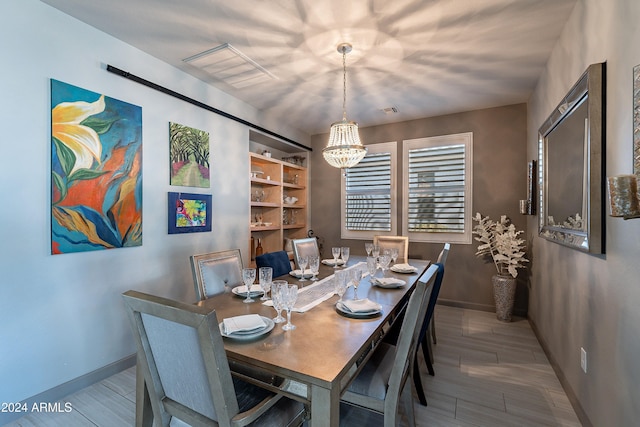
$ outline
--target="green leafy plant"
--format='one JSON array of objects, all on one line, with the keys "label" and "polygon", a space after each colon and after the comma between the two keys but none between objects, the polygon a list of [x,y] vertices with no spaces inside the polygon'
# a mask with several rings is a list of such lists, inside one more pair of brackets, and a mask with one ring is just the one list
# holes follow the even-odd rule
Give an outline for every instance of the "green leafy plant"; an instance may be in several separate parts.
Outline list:
[{"label": "green leafy plant", "polygon": [[498,274],[505,275],[509,274],[515,278],[518,273],[517,269],[525,267],[525,263],[530,262],[525,256],[525,240],[518,237],[524,231],[517,231],[515,227],[505,215],[501,216],[499,223],[492,220],[488,217],[482,217],[480,213],[477,213],[473,220],[478,222],[473,231],[475,240],[480,242],[475,256],[491,258],[497,270]]}]

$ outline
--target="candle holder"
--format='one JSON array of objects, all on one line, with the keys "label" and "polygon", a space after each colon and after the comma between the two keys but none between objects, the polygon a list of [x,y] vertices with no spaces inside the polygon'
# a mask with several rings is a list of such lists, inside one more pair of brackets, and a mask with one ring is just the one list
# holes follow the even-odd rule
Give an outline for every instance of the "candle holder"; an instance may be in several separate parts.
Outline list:
[{"label": "candle holder", "polygon": [[608,189],[610,204],[610,216],[615,217],[622,217],[625,219],[640,218],[640,204],[637,186],[637,176],[632,174],[630,175],[621,175],[613,176],[608,178]]}]

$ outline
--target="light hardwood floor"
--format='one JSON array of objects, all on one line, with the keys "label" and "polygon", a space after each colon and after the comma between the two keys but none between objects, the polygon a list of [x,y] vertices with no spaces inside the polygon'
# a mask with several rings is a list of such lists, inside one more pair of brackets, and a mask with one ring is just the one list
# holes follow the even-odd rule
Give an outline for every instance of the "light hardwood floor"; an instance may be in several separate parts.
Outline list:
[{"label": "light hardwood floor", "polygon": [[[441,306],[436,307],[437,345],[434,346],[435,376],[430,378],[423,368],[423,376],[429,407],[422,407],[416,402],[416,419],[418,427],[435,426],[577,426],[581,425],[530,326],[525,319],[516,318],[510,323],[499,322],[492,313]],[[131,368],[67,397],[63,402],[70,402],[72,410],[67,413],[30,414],[7,425],[8,427],[27,426],[50,427],[76,427],[93,426],[108,427],[133,426],[135,407],[135,368]]]}]

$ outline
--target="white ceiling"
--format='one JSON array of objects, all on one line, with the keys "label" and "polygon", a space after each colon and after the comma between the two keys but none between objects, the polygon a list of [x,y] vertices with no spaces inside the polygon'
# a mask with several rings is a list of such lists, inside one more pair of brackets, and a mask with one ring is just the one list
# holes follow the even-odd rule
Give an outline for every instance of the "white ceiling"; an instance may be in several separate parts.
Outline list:
[{"label": "white ceiling", "polygon": [[[340,42],[351,42],[353,50],[347,57],[347,119],[358,122],[361,127],[523,102],[527,101],[576,0],[200,0],[41,0],[46,3],[160,59],[310,134],[328,132],[331,123],[342,119],[342,56],[335,49]],[[274,76],[259,83],[238,89],[182,60],[227,42]],[[131,73],[147,79],[148,70],[129,68]],[[396,114],[385,114],[383,108],[397,108]]]}]

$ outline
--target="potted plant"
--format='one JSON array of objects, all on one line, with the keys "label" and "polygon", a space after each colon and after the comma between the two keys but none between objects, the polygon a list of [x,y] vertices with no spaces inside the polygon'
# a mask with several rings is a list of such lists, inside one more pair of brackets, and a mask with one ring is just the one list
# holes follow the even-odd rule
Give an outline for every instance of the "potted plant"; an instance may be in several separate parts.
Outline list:
[{"label": "potted plant", "polygon": [[505,215],[501,216],[500,221],[496,222],[487,217],[482,217],[479,212],[473,219],[478,222],[473,231],[476,241],[480,242],[475,256],[492,259],[498,273],[492,277],[494,296],[497,318],[502,321],[511,321],[511,316],[513,309],[518,269],[525,267],[525,263],[529,262],[525,255],[525,240],[518,237],[524,231],[518,231]]}]

